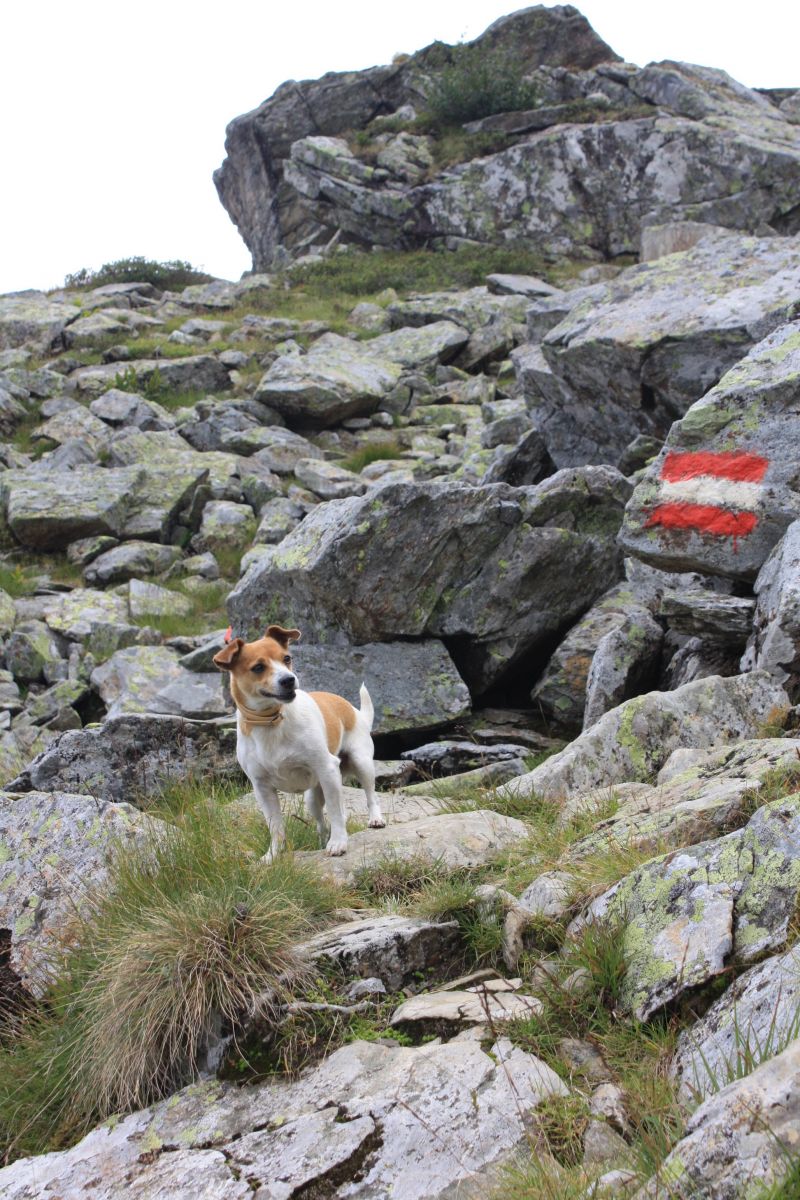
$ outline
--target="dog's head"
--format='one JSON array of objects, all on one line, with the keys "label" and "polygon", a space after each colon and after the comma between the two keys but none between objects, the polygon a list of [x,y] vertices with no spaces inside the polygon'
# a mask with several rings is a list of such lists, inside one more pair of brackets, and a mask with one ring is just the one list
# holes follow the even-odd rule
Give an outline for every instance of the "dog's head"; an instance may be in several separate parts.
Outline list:
[{"label": "dog's head", "polygon": [[291,643],[300,639],[300,632],[295,629],[288,630],[276,625],[270,625],[261,639],[247,643],[241,638],[233,638],[212,660],[218,668],[231,673],[231,687],[234,697],[256,711],[274,707],[276,703],[287,704],[295,699],[298,680],[292,669]]}]

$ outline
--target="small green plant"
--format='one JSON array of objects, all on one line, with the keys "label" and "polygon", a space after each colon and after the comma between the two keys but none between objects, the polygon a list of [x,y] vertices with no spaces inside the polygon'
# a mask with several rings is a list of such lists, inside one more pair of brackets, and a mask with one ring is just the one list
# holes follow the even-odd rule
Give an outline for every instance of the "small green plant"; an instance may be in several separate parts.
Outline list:
[{"label": "small green plant", "polygon": [[227,624],[225,602],[231,585],[226,581],[220,580],[199,591],[190,591],[184,588],[180,580],[165,585],[167,589],[188,600],[189,604],[188,610],[180,613],[169,613],[163,614],[145,613],[134,620],[137,625],[156,629],[163,637],[188,636],[210,632]]},{"label": "small green plant", "polygon": [[547,1150],[560,1165],[567,1167],[579,1166],[583,1156],[583,1137],[590,1118],[589,1108],[586,1099],[576,1092],[563,1096],[552,1095],[537,1106],[533,1118],[535,1133],[541,1137]]},{"label": "small green plant", "polygon": [[502,112],[531,109],[540,102],[539,90],[534,83],[523,78],[521,66],[503,48],[488,49],[475,45],[460,45],[452,48],[450,62],[441,68],[427,97],[427,108],[434,120],[444,125],[468,122]]},{"label": "small green plant", "polygon": [[365,467],[374,462],[398,459],[405,453],[405,448],[399,442],[393,441],[391,442],[364,446],[345,459],[341,460],[338,465],[354,473],[360,473]]},{"label": "small green plant", "polygon": [[141,255],[105,263],[97,271],[84,268],[65,276],[64,287],[69,288],[93,288],[119,283],[144,282],[163,290],[182,288],[190,284],[211,282],[214,277],[182,260],[159,261],[147,259]]}]

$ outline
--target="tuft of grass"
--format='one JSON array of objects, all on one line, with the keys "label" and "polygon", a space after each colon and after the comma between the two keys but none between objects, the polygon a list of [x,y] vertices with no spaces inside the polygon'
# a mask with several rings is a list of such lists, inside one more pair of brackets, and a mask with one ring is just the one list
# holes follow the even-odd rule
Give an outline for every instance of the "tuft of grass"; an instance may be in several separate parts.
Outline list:
[{"label": "tuft of grass", "polygon": [[46,575],[51,582],[70,587],[84,587],[81,569],[73,564],[63,555],[55,554],[33,558],[26,555],[26,562],[0,562],[0,587],[13,598],[19,598],[33,593],[38,579]]},{"label": "tuft of grass", "polygon": [[551,1095],[538,1105],[533,1115],[533,1126],[536,1134],[543,1139],[546,1149],[558,1163],[565,1167],[575,1167],[580,1165],[583,1155],[583,1138],[590,1119],[590,1112],[586,1099],[577,1092],[566,1095]]},{"label": "tuft of grass", "polygon": [[427,95],[427,110],[434,121],[441,125],[460,124],[498,113],[531,109],[540,101],[539,87],[524,78],[522,62],[502,47],[489,48],[476,45],[456,45],[450,50],[450,61],[440,68]]},{"label": "tuft of grass", "polygon": [[115,283],[144,282],[165,290],[182,288],[190,284],[212,282],[214,277],[184,260],[173,260],[162,262],[147,259],[142,256],[134,256],[104,264],[97,270],[82,268],[66,276],[64,283],[65,288],[82,288],[91,289]]},{"label": "tuft of grass", "polygon": [[405,452],[405,448],[397,442],[388,442],[390,443],[368,445],[356,451],[348,457],[338,462],[338,466],[355,473],[359,473],[372,462],[390,460],[400,458]]},{"label": "tuft of grass", "polygon": [[14,1041],[0,1049],[0,1143],[7,1158],[66,1146],[103,1118],[146,1105],[195,1079],[209,1039],[218,1029],[235,1029],[244,1016],[255,1013],[268,1024],[304,969],[294,947],[298,939],[320,924],[342,900],[337,886],[286,855],[268,868],[243,849],[238,828],[215,803],[193,804],[178,825],[157,825],[139,843],[119,848],[104,887],[89,895],[69,934],[58,976],[39,1011],[23,1023]]}]

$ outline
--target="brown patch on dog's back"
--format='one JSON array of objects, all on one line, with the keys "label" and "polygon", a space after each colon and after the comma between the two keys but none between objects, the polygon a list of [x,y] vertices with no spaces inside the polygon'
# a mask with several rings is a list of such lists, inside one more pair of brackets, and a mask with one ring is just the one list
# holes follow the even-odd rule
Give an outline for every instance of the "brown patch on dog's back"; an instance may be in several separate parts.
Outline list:
[{"label": "brown patch on dog's back", "polygon": [[325,723],[327,744],[329,751],[333,754],[338,754],[345,731],[350,731],[355,727],[356,717],[356,710],[347,700],[335,694],[324,692],[309,692],[311,697],[319,707]]}]

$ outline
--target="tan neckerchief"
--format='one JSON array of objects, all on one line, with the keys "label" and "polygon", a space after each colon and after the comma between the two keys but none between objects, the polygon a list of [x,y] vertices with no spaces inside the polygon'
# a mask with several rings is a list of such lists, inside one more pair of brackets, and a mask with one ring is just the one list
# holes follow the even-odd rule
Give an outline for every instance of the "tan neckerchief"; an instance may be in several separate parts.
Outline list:
[{"label": "tan neckerchief", "polygon": [[231,694],[241,718],[241,727],[244,735],[249,735],[253,726],[276,726],[283,718],[282,707],[279,705],[272,709],[264,710],[254,710],[248,707],[238,696],[235,681],[231,678]]}]

